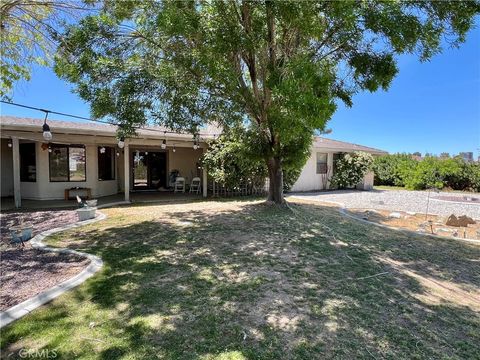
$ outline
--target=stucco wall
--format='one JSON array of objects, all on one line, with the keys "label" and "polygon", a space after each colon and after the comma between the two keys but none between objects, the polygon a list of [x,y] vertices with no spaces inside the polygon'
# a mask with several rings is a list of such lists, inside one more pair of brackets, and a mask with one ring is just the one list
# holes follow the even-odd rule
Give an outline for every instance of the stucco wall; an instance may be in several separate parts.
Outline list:
[{"label": "stucco wall", "polygon": [[302,170],[300,175],[296,182],[291,189],[291,191],[316,191],[324,189],[322,182],[324,175],[316,173],[316,156],[317,152],[323,153],[327,153],[327,165],[330,170],[330,175],[333,167],[333,153],[329,152],[322,151],[321,149],[317,149],[313,148],[310,156]]},{"label": "stucco wall", "polygon": [[75,187],[87,187],[92,189],[92,197],[98,197],[112,195],[117,193],[117,180],[105,181],[98,181],[98,174],[97,151],[97,145],[86,145],[86,182],[50,182],[49,173],[49,151],[41,149],[41,143],[36,143],[37,183],[31,183],[21,182],[21,190],[22,198],[29,199],[37,199],[41,200],[52,199],[64,199],[64,189]]},{"label": "stucco wall", "polygon": [[4,197],[9,196],[13,196],[13,168],[12,149],[8,147],[8,139],[1,139],[1,145],[0,143],[1,148],[0,167],[1,192],[1,196]]},{"label": "stucco wall", "polygon": [[168,173],[175,169],[180,171],[180,176],[184,177],[188,183],[193,179],[191,178],[198,176],[201,178],[201,170],[197,169],[197,164],[199,163],[202,153],[202,149],[195,150],[192,148],[177,148],[175,154],[170,148],[168,155],[168,166],[169,170]]},{"label": "stucco wall", "polygon": [[[329,179],[333,174],[333,158],[334,152],[326,152],[324,150],[317,148],[312,148],[311,154],[304,167],[299,177],[290,191],[316,191],[324,189],[322,182],[323,175],[316,173],[316,156],[317,152],[323,153],[327,153],[327,165],[329,169]],[[373,190],[374,172],[370,172],[365,175],[363,180],[355,187],[360,190]],[[329,184],[327,184],[328,189]]]}]

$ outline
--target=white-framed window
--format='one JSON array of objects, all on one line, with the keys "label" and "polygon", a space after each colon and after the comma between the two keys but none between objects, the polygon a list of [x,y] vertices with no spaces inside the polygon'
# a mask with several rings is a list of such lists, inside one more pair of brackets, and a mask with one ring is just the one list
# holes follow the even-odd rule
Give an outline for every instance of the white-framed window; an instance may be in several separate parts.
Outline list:
[{"label": "white-framed window", "polygon": [[326,174],[328,170],[327,161],[328,156],[327,153],[323,153],[317,152],[316,155],[316,173],[319,174]]}]

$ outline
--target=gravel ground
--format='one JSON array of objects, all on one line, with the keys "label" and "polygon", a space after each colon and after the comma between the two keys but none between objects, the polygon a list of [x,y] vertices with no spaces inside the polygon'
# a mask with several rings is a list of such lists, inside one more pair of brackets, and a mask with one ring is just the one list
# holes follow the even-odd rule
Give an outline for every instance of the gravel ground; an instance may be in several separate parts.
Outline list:
[{"label": "gravel ground", "polygon": [[0,311],[3,311],[44,291],[70,278],[79,273],[89,264],[90,260],[83,257],[71,254],[66,254],[47,252],[31,248],[29,244],[24,248],[10,248],[1,252],[0,273],[1,280],[0,287]]},{"label": "gravel ground", "polygon": [[61,226],[77,222],[78,218],[74,210],[51,210],[47,211],[33,211],[25,212],[13,211],[0,214],[1,225],[0,230],[1,239],[0,254],[0,312],[23,301],[68,279],[79,273],[89,264],[89,260],[80,256],[47,252],[31,248],[28,241],[24,247],[16,246],[9,244],[11,238],[8,228],[23,223],[29,223],[33,225],[33,236],[44,231]]},{"label": "gravel ground", "polygon": [[79,221],[75,210],[54,210],[42,211],[38,211],[30,211],[26,212],[18,211],[5,212],[0,214],[0,220],[1,224],[0,229],[0,234],[4,245],[6,241],[10,241],[10,234],[8,230],[10,227],[15,226],[21,223],[29,223],[33,225],[33,236],[41,232],[61,226],[73,223]]},{"label": "gravel ground", "polygon": [[[340,191],[331,191],[311,193],[293,193],[289,195],[302,199],[330,202],[339,202],[343,204],[348,208],[366,208],[397,211],[410,211],[418,213],[425,213],[426,209],[428,192],[424,191],[412,191],[376,190],[368,191],[342,190]],[[460,203],[448,201],[441,201],[435,198],[444,195],[432,192],[429,208],[429,213],[442,216],[447,216],[454,213],[457,216],[466,215],[478,220],[480,220],[480,205],[478,201],[469,203],[465,202]],[[480,194],[476,193],[448,193],[449,197],[457,197],[460,202],[464,196],[474,197],[480,199]]]}]

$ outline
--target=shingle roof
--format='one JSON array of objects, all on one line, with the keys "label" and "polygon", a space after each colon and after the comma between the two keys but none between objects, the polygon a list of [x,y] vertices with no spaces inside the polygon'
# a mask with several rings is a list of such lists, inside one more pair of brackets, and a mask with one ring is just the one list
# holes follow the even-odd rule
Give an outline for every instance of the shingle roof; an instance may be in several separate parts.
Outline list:
[{"label": "shingle roof", "polygon": [[[106,135],[115,136],[117,130],[117,126],[113,125],[83,122],[63,121],[49,119],[48,122],[52,131],[65,132],[72,131],[76,133],[84,133],[89,135],[92,131]],[[363,151],[375,154],[386,154],[387,152],[379,149],[317,136],[314,138],[313,147],[315,148],[341,152]],[[17,128],[24,130],[32,130],[40,132],[43,124],[43,119],[28,118],[3,115],[0,118],[0,123],[1,127],[10,129]],[[155,138],[160,138],[164,136],[164,131],[169,131],[167,128],[159,126],[145,128],[137,131],[139,135]],[[201,134],[203,138],[213,138],[213,136],[220,133],[221,129],[217,126],[211,125],[202,130]],[[191,139],[192,135],[185,133],[177,133],[173,134],[168,134],[168,137],[176,137],[180,138]]]},{"label": "shingle roof", "polygon": [[313,147],[316,148],[334,150],[341,152],[362,151],[375,154],[387,154],[388,152],[378,149],[361,145],[340,141],[322,137],[317,136],[314,138]]},{"label": "shingle roof", "polygon": [[[117,129],[116,125],[103,124],[86,122],[52,120],[48,119],[48,123],[53,133],[54,132],[66,132],[73,131],[76,133],[84,133],[88,134],[93,131],[105,135],[115,136]],[[38,130],[40,133],[44,120],[42,119],[29,118],[12,116],[6,115],[2,115],[0,118],[0,123],[1,127],[10,129],[15,128],[20,128],[23,130]],[[168,128],[160,126],[151,126],[137,130],[138,135],[156,138],[164,138],[164,132],[171,132]],[[168,137],[186,138],[191,139],[193,134],[188,133],[169,133]],[[214,136],[213,129],[209,127],[200,132],[203,138],[209,138]]]}]

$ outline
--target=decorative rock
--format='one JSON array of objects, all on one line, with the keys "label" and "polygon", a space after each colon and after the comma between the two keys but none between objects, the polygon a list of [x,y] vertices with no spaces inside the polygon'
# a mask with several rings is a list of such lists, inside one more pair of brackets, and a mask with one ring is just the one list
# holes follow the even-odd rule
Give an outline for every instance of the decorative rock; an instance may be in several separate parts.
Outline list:
[{"label": "decorative rock", "polygon": [[399,213],[397,212],[393,212],[389,214],[389,218],[394,218],[399,219],[403,216]]},{"label": "decorative rock", "polygon": [[457,218],[454,214],[451,214],[447,219],[446,224],[447,226],[462,227],[466,227],[470,224],[476,224],[476,223],[473,219],[469,217],[464,215]]},{"label": "decorative rock", "polygon": [[469,225],[470,224],[476,224],[476,223],[472,218],[465,215],[458,217],[459,224],[460,223],[461,225],[459,226],[463,226],[465,227]]}]

